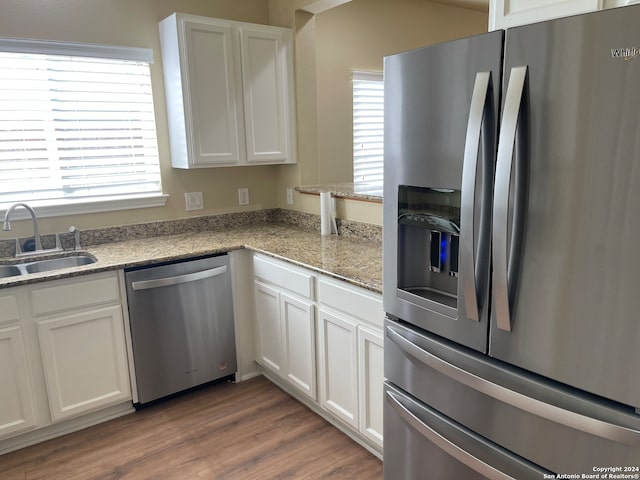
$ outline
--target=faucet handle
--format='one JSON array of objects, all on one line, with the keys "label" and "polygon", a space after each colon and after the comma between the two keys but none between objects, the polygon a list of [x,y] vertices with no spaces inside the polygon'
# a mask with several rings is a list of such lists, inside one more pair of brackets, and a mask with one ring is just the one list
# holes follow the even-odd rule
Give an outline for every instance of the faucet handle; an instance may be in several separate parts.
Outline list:
[{"label": "faucet handle", "polygon": [[74,250],[79,250],[81,249],[80,240],[80,233],[78,229],[74,226],[69,227],[69,232],[74,234],[74,238],[75,242]]}]

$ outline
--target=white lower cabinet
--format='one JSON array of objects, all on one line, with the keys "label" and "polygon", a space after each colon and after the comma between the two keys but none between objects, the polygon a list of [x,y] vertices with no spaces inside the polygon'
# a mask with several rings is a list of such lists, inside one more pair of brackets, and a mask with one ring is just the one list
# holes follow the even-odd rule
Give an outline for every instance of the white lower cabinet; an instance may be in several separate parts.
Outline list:
[{"label": "white lower cabinet", "polygon": [[52,418],[54,422],[78,415],[131,398],[123,326],[122,309],[120,305],[115,305],[80,313],[63,316],[38,322],[37,326],[39,337],[45,378]]},{"label": "white lower cabinet", "polygon": [[[124,328],[124,321],[118,272],[101,273],[10,288],[0,295],[0,305],[5,313],[0,313],[0,423],[0,453],[43,440],[79,428],[63,422],[74,418],[73,425],[86,425],[105,417],[101,412],[109,406],[111,418],[132,410],[130,382]],[[95,421],[91,417],[75,418],[95,412]],[[7,311],[13,312],[6,318]]]},{"label": "white lower cabinet", "polygon": [[277,384],[296,387],[289,391],[371,450],[380,454],[382,449],[383,361],[383,338],[382,331],[384,314],[380,295],[332,278],[259,254],[253,256],[256,330],[258,334],[256,349],[256,361]]},{"label": "white lower cabinet", "polygon": [[14,325],[0,329],[0,438],[20,433],[34,428],[36,424],[34,399],[31,384],[31,375],[28,367],[22,327],[18,325]]},{"label": "white lower cabinet", "polygon": [[320,357],[318,374],[319,378],[320,401],[322,406],[356,430],[373,445],[382,450],[383,440],[382,422],[383,418],[383,339],[382,330],[384,317],[381,296],[331,278],[321,276],[318,281],[319,327],[318,341]]},{"label": "white lower cabinet", "polygon": [[316,400],[315,322],[314,305],[311,299],[312,291],[309,273],[283,265],[278,261],[255,255],[254,260],[256,318],[258,335],[256,350],[258,363],[285,380],[289,384],[312,400]]}]

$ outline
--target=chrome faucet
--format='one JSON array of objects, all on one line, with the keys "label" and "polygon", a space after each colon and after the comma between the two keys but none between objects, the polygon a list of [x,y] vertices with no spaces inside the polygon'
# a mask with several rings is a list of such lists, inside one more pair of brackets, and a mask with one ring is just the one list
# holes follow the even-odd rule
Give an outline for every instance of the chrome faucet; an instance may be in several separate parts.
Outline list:
[{"label": "chrome faucet", "polygon": [[[4,231],[11,231],[10,217],[14,210],[18,207],[24,207],[30,213],[32,220],[34,235],[35,247],[35,251],[39,251],[43,250],[41,239],[37,223],[37,217],[35,211],[28,205],[24,203],[15,203],[8,209],[5,215],[3,226]],[[16,254],[22,253],[19,248],[19,244],[16,240],[17,249]]]}]

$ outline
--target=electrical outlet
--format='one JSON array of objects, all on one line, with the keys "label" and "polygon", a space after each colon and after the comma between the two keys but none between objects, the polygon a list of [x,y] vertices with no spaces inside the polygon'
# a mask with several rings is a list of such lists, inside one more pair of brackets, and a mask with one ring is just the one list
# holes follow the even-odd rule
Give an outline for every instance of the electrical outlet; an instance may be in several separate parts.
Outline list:
[{"label": "electrical outlet", "polygon": [[239,188],[238,191],[238,195],[239,205],[244,206],[242,205],[247,205],[250,203],[249,200],[249,189],[247,188]]},{"label": "electrical outlet", "polygon": [[185,194],[185,199],[186,211],[199,210],[204,208],[203,199],[203,192],[189,192]]},{"label": "electrical outlet", "polygon": [[287,188],[286,191],[286,203],[290,205],[293,205],[294,201],[293,200],[293,188]]}]

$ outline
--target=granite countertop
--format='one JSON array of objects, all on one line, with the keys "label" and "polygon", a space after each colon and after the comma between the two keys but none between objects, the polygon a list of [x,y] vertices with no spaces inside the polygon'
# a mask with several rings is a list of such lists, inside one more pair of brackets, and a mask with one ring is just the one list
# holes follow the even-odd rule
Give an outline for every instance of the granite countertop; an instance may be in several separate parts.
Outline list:
[{"label": "granite countertop", "polygon": [[[107,243],[83,248],[82,252],[90,254],[97,258],[97,262],[89,265],[48,272],[37,273],[0,279],[0,288],[34,283],[42,281],[156,263],[231,251],[244,248],[269,255],[340,279],[378,293],[382,293],[382,262],[381,243],[377,241],[343,236],[321,236],[318,231],[283,223],[263,223],[211,231],[166,235]],[[12,258],[3,258],[0,263],[9,263]]]}]

